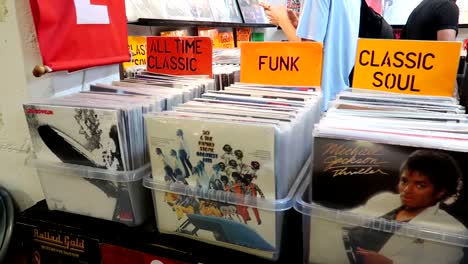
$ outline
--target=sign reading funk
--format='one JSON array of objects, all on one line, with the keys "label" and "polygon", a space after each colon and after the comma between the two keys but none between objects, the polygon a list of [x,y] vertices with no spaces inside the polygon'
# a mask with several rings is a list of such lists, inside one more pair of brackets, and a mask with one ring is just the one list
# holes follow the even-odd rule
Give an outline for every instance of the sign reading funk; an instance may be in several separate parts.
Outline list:
[{"label": "sign reading funk", "polygon": [[355,70],[353,81],[353,87],[400,93],[425,95],[444,96],[452,96],[455,85],[456,77],[458,66],[461,44],[457,42],[415,41],[393,40],[359,39]]},{"label": "sign reading funk", "polygon": [[321,81],[323,49],[321,43],[314,42],[241,42],[241,82],[274,85],[312,86],[320,86]]}]

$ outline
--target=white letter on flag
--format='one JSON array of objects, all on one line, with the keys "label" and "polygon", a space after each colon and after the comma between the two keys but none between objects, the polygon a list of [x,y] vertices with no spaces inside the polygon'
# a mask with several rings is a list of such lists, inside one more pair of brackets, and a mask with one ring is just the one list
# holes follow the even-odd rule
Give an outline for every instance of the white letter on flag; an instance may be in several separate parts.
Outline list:
[{"label": "white letter on flag", "polygon": [[74,0],[76,11],[77,20],[77,24],[110,24],[109,20],[108,8],[107,6],[99,5],[94,5],[90,3],[90,0]]}]

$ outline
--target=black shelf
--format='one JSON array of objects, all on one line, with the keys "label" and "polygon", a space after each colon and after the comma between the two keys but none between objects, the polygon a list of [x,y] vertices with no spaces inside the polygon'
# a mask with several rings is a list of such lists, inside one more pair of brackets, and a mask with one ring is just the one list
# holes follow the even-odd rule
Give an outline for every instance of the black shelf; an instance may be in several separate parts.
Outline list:
[{"label": "black shelf", "polygon": [[[303,253],[301,228],[285,228],[285,226],[302,226],[302,215],[293,209],[286,211],[283,227],[283,241],[281,245],[281,254],[277,261],[266,260],[249,254],[174,235],[158,233],[154,218],[149,219],[148,222],[138,227],[129,227],[119,223],[64,212],[48,210],[47,203],[43,200],[32,207],[18,214],[16,220],[11,247],[14,259],[4,263],[24,263],[15,260],[25,255],[30,260],[38,245],[34,240],[34,228],[44,232],[51,232],[86,239],[86,247],[83,256],[90,261],[85,263],[101,263],[89,259],[99,259],[99,244],[103,243],[138,251],[186,263],[203,263],[207,264],[234,263],[275,264],[284,263],[301,263]],[[61,254],[53,252],[49,253],[58,259]],[[49,263],[59,263],[54,261]]]},{"label": "black shelf", "polygon": [[157,26],[180,27],[221,27],[240,28],[247,27],[258,28],[277,27],[272,24],[266,24],[244,23],[221,22],[205,21],[181,20],[157,19],[153,19],[141,18],[135,22],[129,22],[128,24],[147,26]]}]

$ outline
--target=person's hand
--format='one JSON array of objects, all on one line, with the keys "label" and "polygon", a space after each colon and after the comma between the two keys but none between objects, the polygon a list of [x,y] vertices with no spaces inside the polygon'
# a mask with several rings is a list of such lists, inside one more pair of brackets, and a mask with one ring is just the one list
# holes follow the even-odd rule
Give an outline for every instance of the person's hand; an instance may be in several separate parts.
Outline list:
[{"label": "person's hand", "polygon": [[264,7],[266,15],[269,20],[271,24],[277,25],[277,26],[288,21],[289,20],[288,13],[286,6],[282,5],[284,6],[267,6],[268,8]]},{"label": "person's hand", "polygon": [[366,264],[392,264],[393,262],[392,260],[374,251],[367,250],[362,248],[358,248],[356,253],[362,257],[363,259],[363,263]]},{"label": "person's hand", "polygon": [[259,2],[259,5],[265,9],[265,10],[269,10],[270,9],[270,5],[268,3],[264,2]]},{"label": "person's hand", "polygon": [[298,20],[299,20],[298,16],[296,12],[290,9],[287,9],[287,11],[288,17],[291,22],[291,24],[295,27],[293,28],[297,28],[298,24]]}]

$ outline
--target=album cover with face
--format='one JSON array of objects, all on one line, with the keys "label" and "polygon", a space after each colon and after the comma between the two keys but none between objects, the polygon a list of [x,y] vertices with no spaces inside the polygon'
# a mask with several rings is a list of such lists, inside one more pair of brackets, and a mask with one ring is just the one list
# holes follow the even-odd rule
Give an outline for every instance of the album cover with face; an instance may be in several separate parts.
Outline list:
[{"label": "album cover with face", "polygon": [[[463,248],[418,236],[418,230],[426,230],[435,233],[439,232],[463,237],[468,234],[466,227],[468,223],[467,191],[463,184],[468,178],[467,152],[461,152],[412,146],[396,145],[354,140],[320,137],[316,137],[314,145],[314,162],[311,187],[312,202],[323,207],[340,210],[345,220],[345,214],[361,219],[360,225],[347,224],[346,220],[336,221],[312,217],[310,225],[310,256],[312,262],[328,261],[330,263],[459,263],[464,257]],[[398,232],[410,225],[415,230],[413,234],[403,235]],[[328,236],[325,241],[322,236]]]}]

